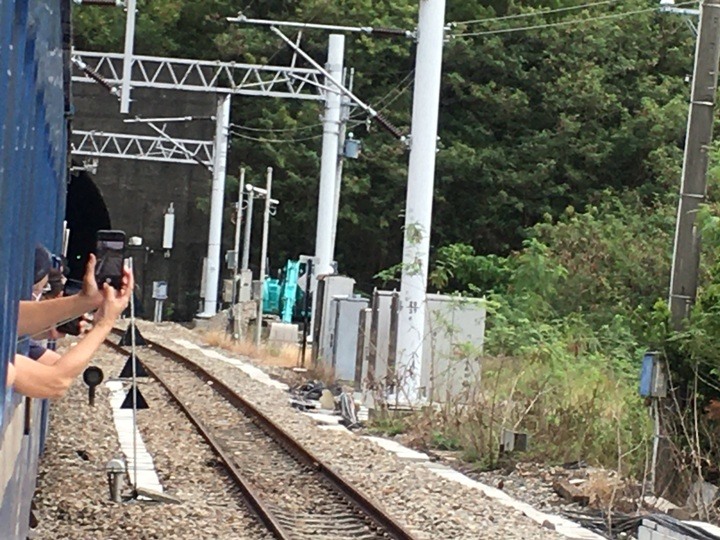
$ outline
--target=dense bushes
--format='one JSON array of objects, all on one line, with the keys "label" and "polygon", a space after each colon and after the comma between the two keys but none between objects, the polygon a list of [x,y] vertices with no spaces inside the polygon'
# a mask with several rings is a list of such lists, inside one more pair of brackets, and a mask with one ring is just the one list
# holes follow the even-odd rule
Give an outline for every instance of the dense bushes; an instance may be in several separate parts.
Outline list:
[{"label": "dense bushes", "polygon": [[[430,281],[438,290],[487,296],[489,313],[484,351],[475,351],[483,373],[454,404],[446,404],[439,416],[429,412],[425,420],[433,428],[425,430],[427,443],[452,441],[469,456],[491,466],[496,461],[501,428],[527,431],[532,439],[531,455],[557,461],[585,460],[613,467],[623,455],[624,466],[638,474],[644,471],[651,426],[648,412],[637,391],[641,354],[648,346],[648,339],[656,333],[655,303],[666,295],[674,224],[674,207],[666,203],[644,204],[637,195],[605,192],[599,201],[579,213],[570,207],[557,222],[547,221],[530,229],[524,248],[506,257],[477,255],[470,246],[459,244],[440,248]],[[472,403],[471,407],[459,406],[459,402]]]}]

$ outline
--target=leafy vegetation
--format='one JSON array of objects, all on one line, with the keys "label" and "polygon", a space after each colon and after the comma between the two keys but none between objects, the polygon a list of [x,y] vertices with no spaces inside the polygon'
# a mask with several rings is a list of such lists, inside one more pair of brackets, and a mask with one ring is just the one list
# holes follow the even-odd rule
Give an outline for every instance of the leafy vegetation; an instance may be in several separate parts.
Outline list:
[{"label": "leafy vegetation", "polygon": [[[684,79],[692,70],[693,36],[681,19],[653,11],[656,2],[633,0],[580,10],[454,26],[445,48],[432,242],[435,249],[462,242],[481,254],[505,255],[521,246],[536,223],[560,217],[568,206],[580,208],[597,201],[609,187],[617,193],[630,190],[647,202],[678,184],[689,89]],[[300,0],[239,3],[233,0],[139,0],[137,53],[264,63],[289,64],[293,54],[267,28],[227,23],[224,18],[242,10],[250,17],[392,27],[414,29],[416,21],[417,0],[391,2]],[[234,125],[229,171],[242,164],[249,168],[249,178],[261,175],[267,165],[274,165],[277,196],[283,202],[274,221],[270,258],[279,267],[286,258],[313,251],[321,132],[319,105],[283,100],[245,98],[235,100],[232,117]],[[405,146],[370,125],[356,110],[351,130],[364,141],[362,159],[345,163],[336,256],[342,269],[366,289],[379,282],[372,277],[401,260],[407,155]],[[405,131],[409,130],[414,52],[412,40],[347,35],[346,65],[355,68],[354,91]],[[76,47],[80,49],[121,50],[123,11],[82,6],[75,8]],[[475,0],[448,4],[447,21],[492,18],[576,5],[572,0],[543,3]],[[325,59],[326,33],[305,31],[303,45],[316,59]],[[562,22],[574,23],[520,32],[472,36],[462,34]],[[639,11],[630,16],[592,21],[593,17]],[[228,201],[235,201],[237,195],[228,189]]]},{"label": "leafy vegetation", "polygon": [[533,441],[530,456],[558,462],[585,460],[616,467],[619,453],[624,455],[626,469],[641,475],[645,470],[651,422],[637,390],[640,357],[647,346],[646,337],[654,327],[654,303],[666,294],[673,213],[671,204],[644,205],[639,198],[604,193],[597,205],[590,205],[580,214],[569,207],[558,221],[540,223],[528,231],[524,248],[505,257],[477,255],[469,245],[451,245],[440,250],[430,281],[445,291],[487,296],[489,316],[484,350],[471,352],[468,357],[477,357],[483,370],[471,384],[456,403],[444,406],[439,413],[427,413],[428,428],[421,431],[423,442],[433,447],[447,447],[448,440],[487,467],[497,464],[501,429],[529,432]]}]

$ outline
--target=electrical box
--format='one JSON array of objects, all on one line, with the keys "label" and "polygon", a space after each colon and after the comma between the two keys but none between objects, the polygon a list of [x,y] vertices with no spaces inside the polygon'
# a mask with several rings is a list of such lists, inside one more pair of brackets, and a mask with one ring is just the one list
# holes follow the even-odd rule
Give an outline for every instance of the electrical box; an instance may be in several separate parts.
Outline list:
[{"label": "electrical box", "polygon": [[361,141],[354,138],[353,133],[349,133],[349,134],[345,141],[343,151],[343,157],[350,159],[357,159],[359,156],[361,151],[362,145]]},{"label": "electrical box", "polygon": [[368,308],[369,300],[358,297],[348,297],[336,296],[331,305],[331,316],[333,316],[333,307],[335,320],[331,336],[332,364],[336,379],[347,383],[354,382],[356,373],[358,332],[360,312]]},{"label": "electrical box", "polygon": [[355,280],[351,278],[334,274],[320,276],[315,307],[315,316],[313,332],[313,364],[321,361],[331,368],[332,356],[332,344],[331,335],[334,331],[335,317],[332,303],[335,296],[352,296]]},{"label": "electrical box", "polygon": [[241,271],[238,276],[239,283],[238,284],[239,293],[238,294],[238,302],[246,302],[251,300],[252,271],[248,269]]},{"label": "electrical box", "polygon": [[663,365],[657,352],[647,352],[643,357],[640,379],[639,392],[642,397],[666,398],[667,394],[667,382],[665,373],[663,369]]},{"label": "electrical box", "polygon": [[230,250],[226,252],[225,259],[227,264],[227,268],[233,270],[237,267],[238,263],[238,252],[234,250]]},{"label": "electrical box", "polygon": [[233,303],[233,279],[224,279],[223,281],[222,298],[223,302],[228,303]]},{"label": "electrical box", "polygon": [[450,295],[426,294],[425,333],[423,352],[420,362],[420,387],[425,390],[427,398],[432,402],[449,403],[458,403],[465,399],[471,399],[473,393],[466,391],[481,380],[483,349],[485,336],[486,304],[485,299]]},{"label": "electrical box", "polygon": [[262,299],[262,283],[258,280],[254,280],[252,281],[251,290],[251,296],[253,300],[258,300]]}]

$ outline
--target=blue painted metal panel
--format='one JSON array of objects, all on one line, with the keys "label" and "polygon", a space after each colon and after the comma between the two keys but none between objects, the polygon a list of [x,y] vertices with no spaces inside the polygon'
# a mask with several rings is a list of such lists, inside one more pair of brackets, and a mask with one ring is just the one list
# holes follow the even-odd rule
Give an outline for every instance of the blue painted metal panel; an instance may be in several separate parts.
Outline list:
[{"label": "blue painted metal panel", "polygon": [[7,365],[24,345],[16,340],[18,301],[29,298],[35,245],[40,242],[53,251],[59,248],[65,199],[68,129],[65,110],[70,107],[67,55],[67,32],[63,34],[63,21],[69,21],[70,0],[0,0],[0,453],[17,452],[13,456],[1,455],[0,463],[14,463],[14,470],[0,472],[0,520],[3,538],[26,538],[29,504],[34,490],[38,456],[43,445],[47,419],[47,402],[34,400],[32,429],[25,435],[16,426],[8,430],[8,422],[16,408],[24,406],[21,397],[5,389]]}]

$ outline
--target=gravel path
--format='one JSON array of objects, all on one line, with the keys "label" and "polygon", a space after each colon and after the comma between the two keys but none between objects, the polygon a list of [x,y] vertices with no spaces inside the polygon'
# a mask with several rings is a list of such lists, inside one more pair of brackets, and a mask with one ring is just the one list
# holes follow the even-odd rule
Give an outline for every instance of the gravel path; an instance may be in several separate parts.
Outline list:
[{"label": "gravel path", "polygon": [[[232,482],[218,466],[211,451],[182,414],[172,405],[168,405],[169,398],[156,382],[143,382],[139,387],[151,409],[138,411],[139,427],[146,446],[153,457],[158,474],[166,491],[182,500],[180,504],[163,504],[143,502],[132,502],[121,505],[108,501],[108,489],[104,469],[108,460],[121,455],[108,399],[110,394],[104,384],[97,387],[95,408],[90,408],[87,403],[87,389],[80,379],[72,385],[66,397],[51,406],[50,430],[45,453],[41,461],[36,501],[40,523],[35,532],[35,538],[53,540],[100,540],[263,539],[271,537],[258,524],[238,497],[229,492],[234,489]],[[126,359],[104,347],[93,363],[103,369],[106,379],[119,373]],[[86,459],[79,457],[79,450]]]},{"label": "gravel path", "polygon": [[[498,539],[538,539],[565,538],[552,531],[541,527],[522,514],[485,497],[477,491],[439,477],[423,466],[402,461],[367,440],[347,434],[317,429],[312,420],[288,407],[288,394],[252,380],[238,369],[220,361],[207,358],[202,352],[186,349],[168,340],[182,338],[202,344],[197,334],[181,326],[169,323],[158,325],[140,322],[138,325],[143,335],[156,340],[190,358],[223,380],[285,429],[294,437],[368,495],[378,501],[394,516],[402,520],[418,537],[430,540],[451,539],[455,540]],[[227,351],[217,350],[222,354],[232,357]]]}]

